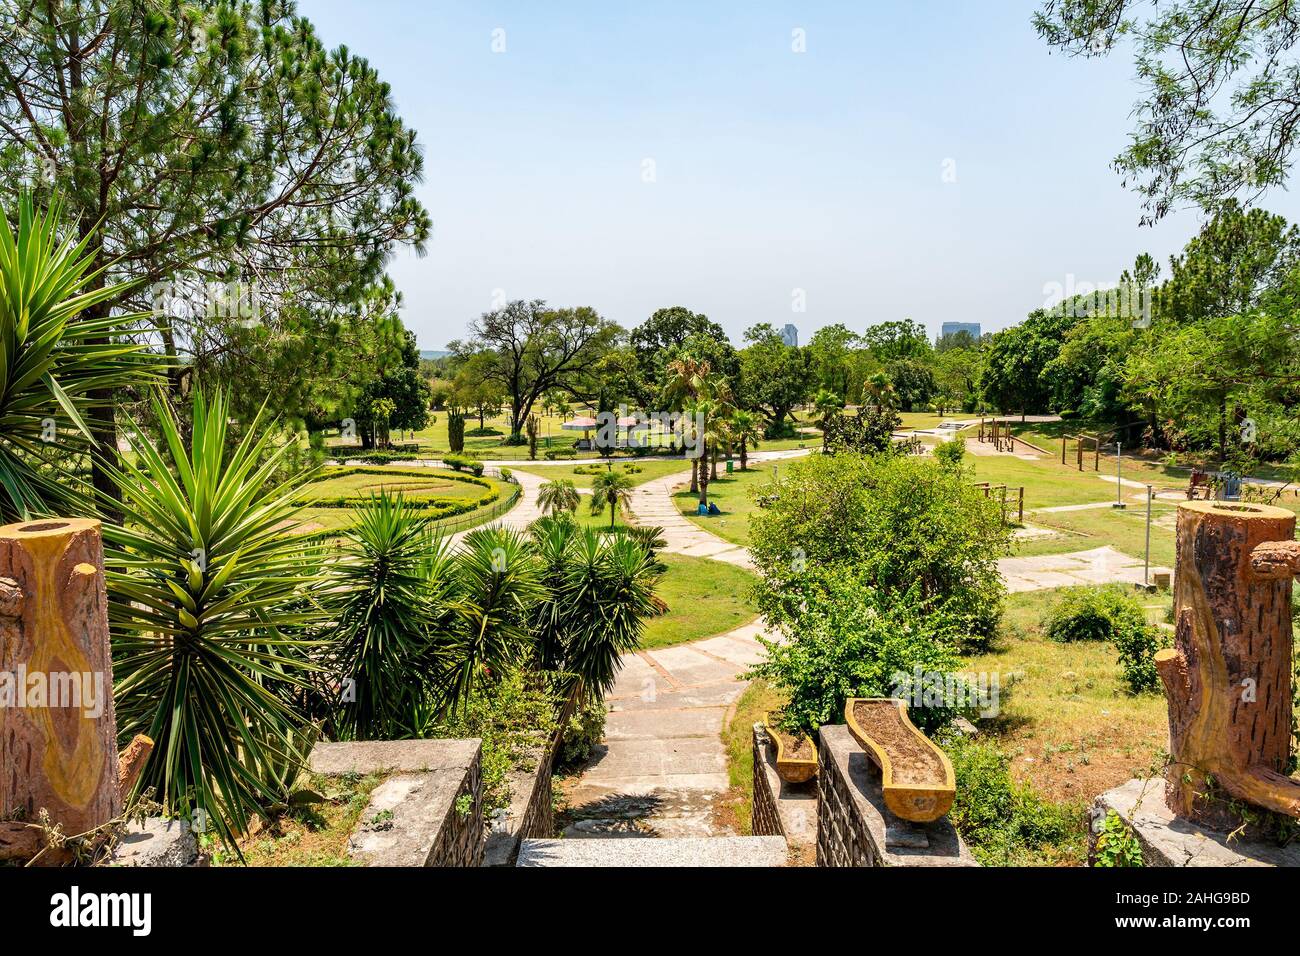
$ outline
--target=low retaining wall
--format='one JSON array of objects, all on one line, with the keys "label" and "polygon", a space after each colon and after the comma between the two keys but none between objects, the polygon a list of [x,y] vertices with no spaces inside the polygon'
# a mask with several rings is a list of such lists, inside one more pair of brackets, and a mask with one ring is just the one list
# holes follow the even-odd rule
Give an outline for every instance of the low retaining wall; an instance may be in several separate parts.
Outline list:
[{"label": "low retaining wall", "polygon": [[978,866],[946,817],[928,824],[914,824],[895,817],[884,804],[880,773],[843,725],[821,727],[819,734],[819,756],[817,832],[817,865],[835,867],[888,866]]},{"label": "low retaining wall", "polygon": [[477,867],[484,858],[485,832],[482,814],[481,740],[464,740],[422,740],[317,744],[311,755],[311,771],[324,775],[393,773],[371,793],[370,801],[348,843],[348,854],[363,865],[374,866]]},{"label": "low retaining wall", "polygon": [[538,765],[533,771],[510,774],[511,804],[494,823],[488,836],[482,865],[489,867],[507,867],[516,865],[521,842],[526,839],[547,839],[553,837],[555,829],[552,784],[555,749],[554,744],[538,754]]},{"label": "low retaining wall", "polygon": [[791,859],[797,863],[810,862],[810,854],[816,842],[817,824],[817,783],[815,779],[801,784],[790,784],[781,780],[776,769],[774,748],[763,725],[757,722],[753,727],[753,788],[751,833],[755,836],[782,836],[795,853]]}]

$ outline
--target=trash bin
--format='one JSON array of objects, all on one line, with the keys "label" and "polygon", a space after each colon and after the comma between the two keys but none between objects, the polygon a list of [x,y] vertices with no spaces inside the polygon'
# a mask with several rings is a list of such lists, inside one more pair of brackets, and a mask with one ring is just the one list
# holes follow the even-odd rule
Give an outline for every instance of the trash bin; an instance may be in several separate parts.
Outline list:
[{"label": "trash bin", "polygon": [[726,473],[730,474],[733,473],[733,460],[727,460],[725,464]]}]

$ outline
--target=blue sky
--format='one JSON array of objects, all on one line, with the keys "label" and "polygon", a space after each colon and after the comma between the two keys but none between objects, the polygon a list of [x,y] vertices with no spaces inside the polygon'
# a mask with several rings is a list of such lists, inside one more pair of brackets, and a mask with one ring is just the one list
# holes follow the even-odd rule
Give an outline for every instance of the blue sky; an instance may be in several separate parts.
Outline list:
[{"label": "blue sky", "polygon": [[[1198,216],[1190,210],[1141,229],[1139,202],[1109,166],[1126,142],[1138,89],[1127,50],[1103,60],[1072,60],[1047,50],[1031,28],[1032,0],[807,3],[411,2],[405,0],[299,0],[328,46],[344,43],[379,69],[403,118],[419,132],[427,171],[419,193],[435,224],[425,258],[401,250],[390,269],[405,298],[404,319],[426,349],[440,349],[497,298],[541,298],[556,306],[589,305],[630,329],[660,306],[684,305],[719,321],[738,345],[744,328],[761,321],[798,326],[803,342],[819,326],[840,322],[858,331],[875,322],[911,317],[935,332],[945,320],[979,321],[987,332],[1012,325],[1043,303],[1048,283],[1114,281],[1139,251],[1165,259],[1197,229]],[[1300,218],[1294,196],[1278,192],[1264,204],[1293,220]],[[794,53],[794,30],[801,30],[807,52]]]}]

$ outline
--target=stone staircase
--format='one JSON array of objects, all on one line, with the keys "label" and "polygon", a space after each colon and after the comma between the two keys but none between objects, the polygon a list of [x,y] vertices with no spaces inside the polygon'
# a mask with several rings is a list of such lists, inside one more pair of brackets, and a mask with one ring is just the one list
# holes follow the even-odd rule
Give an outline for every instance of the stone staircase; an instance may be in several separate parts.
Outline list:
[{"label": "stone staircase", "polygon": [[517,863],[518,867],[771,867],[784,866],[788,859],[787,843],[783,837],[767,836],[763,837],[666,838],[662,839],[649,838],[531,839],[523,841]]}]

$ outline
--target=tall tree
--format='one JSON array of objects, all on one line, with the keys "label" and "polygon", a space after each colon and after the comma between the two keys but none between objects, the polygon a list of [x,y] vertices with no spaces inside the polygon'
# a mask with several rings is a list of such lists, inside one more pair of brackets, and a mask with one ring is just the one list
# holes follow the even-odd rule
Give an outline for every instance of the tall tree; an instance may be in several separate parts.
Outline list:
[{"label": "tall tree", "polygon": [[740,404],[745,407],[757,407],[765,412],[769,421],[768,435],[773,437],[783,434],[787,428],[786,420],[796,406],[807,398],[812,376],[805,355],[799,348],[787,345],[778,331],[770,323],[762,323],[746,330],[745,339],[749,344],[741,353],[742,392]]},{"label": "tall tree", "polygon": [[[80,238],[90,238],[106,281],[137,280],[134,294],[99,303],[83,317],[92,322],[118,310],[152,309],[155,321],[145,327],[172,356],[223,349],[231,328],[254,320],[275,323],[281,306],[352,302],[380,275],[392,241],[422,244],[429,231],[428,215],[411,192],[423,165],[414,137],[391,108],[390,90],[370,65],[343,47],[328,52],[290,0],[211,0],[170,4],[133,0],[69,3],[17,0],[0,6],[0,201],[29,185],[63,194]],[[118,441],[107,386],[92,427],[107,464],[113,465]],[[95,486],[110,496],[116,492],[103,471],[96,471]],[[170,293],[159,294],[156,283],[170,283]]]},{"label": "tall tree", "polygon": [[863,345],[882,363],[905,359],[926,360],[931,350],[928,334],[923,326],[910,319],[898,321],[888,321],[867,327],[861,339]]},{"label": "tall tree", "polygon": [[470,339],[451,343],[451,349],[458,358],[466,358],[475,352],[489,353],[491,358],[482,371],[485,379],[499,384],[504,389],[511,413],[510,444],[524,444],[522,432],[524,423],[543,394],[558,387],[571,388],[587,367],[597,361],[618,342],[622,330],[589,307],[552,310],[541,300],[516,300],[495,311],[486,313],[470,324]]}]

